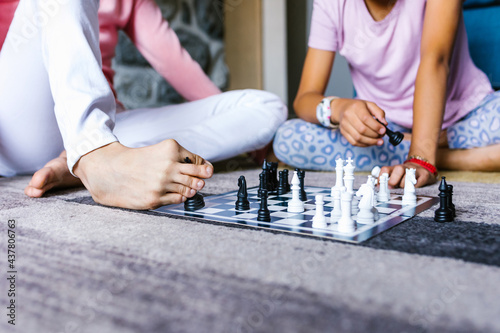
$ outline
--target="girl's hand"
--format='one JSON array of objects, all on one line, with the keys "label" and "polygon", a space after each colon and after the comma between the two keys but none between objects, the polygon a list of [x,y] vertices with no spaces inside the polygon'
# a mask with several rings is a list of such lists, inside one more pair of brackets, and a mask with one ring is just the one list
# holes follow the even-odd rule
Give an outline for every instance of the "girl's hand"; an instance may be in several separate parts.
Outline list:
[{"label": "girl's hand", "polygon": [[376,145],[381,146],[384,142],[382,138],[386,131],[385,127],[379,123],[376,119],[387,125],[385,118],[385,112],[374,103],[361,100],[351,99],[334,99],[331,104],[332,112],[332,120],[340,124],[340,130],[343,136],[354,146],[365,147]]},{"label": "girl's hand", "polygon": [[393,166],[385,166],[381,168],[380,175],[384,173],[388,173],[390,177],[389,178],[388,185],[392,188],[404,188],[405,182],[405,174],[406,168],[413,168],[417,170],[415,174],[417,182],[415,187],[421,187],[436,183],[437,179],[432,173],[425,168],[417,164],[413,163],[405,163],[405,164]]}]

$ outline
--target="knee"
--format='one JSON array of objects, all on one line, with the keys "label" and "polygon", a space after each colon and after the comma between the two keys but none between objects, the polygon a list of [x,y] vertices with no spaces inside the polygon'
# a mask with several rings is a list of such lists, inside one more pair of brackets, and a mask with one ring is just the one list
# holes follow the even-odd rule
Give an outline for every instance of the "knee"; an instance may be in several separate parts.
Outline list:
[{"label": "knee", "polygon": [[288,116],[288,109],[285,103],[281,99],[280,97],[273,93],[265,91],[252,89],[247,89],[242,91],[244,97],[240,102],[247,104],[251,103],[254,107],[254,109],[260,112],[265,115],[268,120],[273,120],[276,125],[276,128],[282,124],[287,120]]}]

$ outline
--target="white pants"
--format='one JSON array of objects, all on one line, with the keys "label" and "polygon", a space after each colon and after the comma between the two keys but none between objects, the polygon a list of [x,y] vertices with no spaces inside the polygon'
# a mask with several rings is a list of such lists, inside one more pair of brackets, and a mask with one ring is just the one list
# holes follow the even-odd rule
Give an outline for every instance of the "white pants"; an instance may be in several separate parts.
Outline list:
[{"label": "white pants", "polygon": [[278,127],[286,120],[287,108],[277,96],[266,92],[251,90],[229,92],[198,101],[155,109],[129,110],[116,116],[116,127],[113,132],[115,113],[114,97],[102,73],[98,37],[97,0],[21,0],[0,55],[0,176],[12,176],[18,174],[32,173],[66,149],[68,153],[68,166],[71,170],[80,157],[89,152],[117,140],[130,147],[138,147],[153,144],[168,138],[174,138],[187,149],[213,162],[265,146],[273,137]]},{"label": "white pants", "polygon": [[256,90],[239,90],[224,93],[206,98],[201,100],[158,108],[130,110],[117,114],[114,132],[122,144],[131,147],[140,147],[156,143],[168,138],[174,139],[190,151],[201,156],[210,161],[215,162],[246,152],[252,151],[263,147],[272,140],[279,126],[284,123],[287,117],[287,108],[277,96],[267,92]]}]

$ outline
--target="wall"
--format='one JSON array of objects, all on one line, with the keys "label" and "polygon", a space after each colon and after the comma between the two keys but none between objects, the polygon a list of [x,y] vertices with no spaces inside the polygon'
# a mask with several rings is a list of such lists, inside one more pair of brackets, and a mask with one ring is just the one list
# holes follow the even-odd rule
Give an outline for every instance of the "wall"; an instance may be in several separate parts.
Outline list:
[{"label": "wall", "polygon": [[[218,0],[156,0],[161,9],[164,16],[176,32],[182,44],[193,58],[198,62],[214,83],[223,89],[228,87],[229,75],[225,60],[223,36],[224,28],[224,14],[222,8],[222,1]],[[115,85],[119,100],[123,102],[127,108],[152,107],[183,102],[183,98],[152,68],[124,33],[120,33],[119,44],[116,51],[116,57],[112,67],[116,70]]]}]

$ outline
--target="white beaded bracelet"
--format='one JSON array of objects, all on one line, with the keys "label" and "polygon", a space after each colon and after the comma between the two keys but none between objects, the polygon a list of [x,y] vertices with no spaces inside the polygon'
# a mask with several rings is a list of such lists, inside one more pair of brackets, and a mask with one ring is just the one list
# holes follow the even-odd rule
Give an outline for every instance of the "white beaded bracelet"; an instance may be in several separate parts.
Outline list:
[{"label": "white beaded bracelet", "polygon": [[340,126],[337,124],[332,124],[331,121],[331,101],[338,98],[339,97],[331,96],[330,97],[326,97],[319,103],[317,107],[316,114],[318,120],[321,125],[327,128],[334,129],[336,129]]}]

